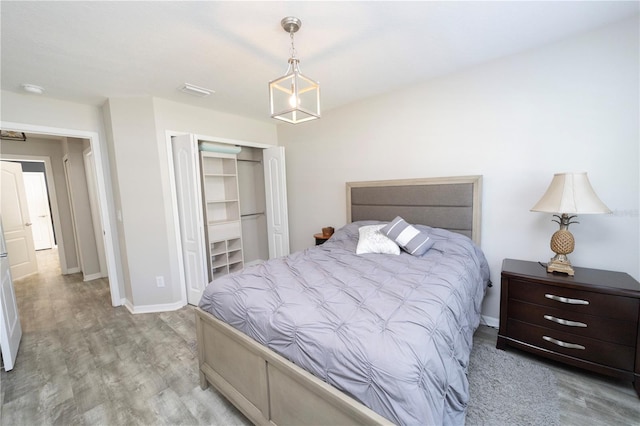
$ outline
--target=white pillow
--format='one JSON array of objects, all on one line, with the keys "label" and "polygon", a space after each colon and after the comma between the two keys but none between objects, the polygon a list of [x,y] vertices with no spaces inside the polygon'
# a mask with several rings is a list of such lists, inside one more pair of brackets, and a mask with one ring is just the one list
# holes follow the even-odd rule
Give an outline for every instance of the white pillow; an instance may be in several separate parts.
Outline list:
[{"label": "white pillow", "polygon": [[380,232],[380,228],[384,228],[385,224],[380,224],[376,225],[367,225],[359,228],[359,237],[356,250],[356,254],[375,253],[400,255],[400,248],[396,243]]}]

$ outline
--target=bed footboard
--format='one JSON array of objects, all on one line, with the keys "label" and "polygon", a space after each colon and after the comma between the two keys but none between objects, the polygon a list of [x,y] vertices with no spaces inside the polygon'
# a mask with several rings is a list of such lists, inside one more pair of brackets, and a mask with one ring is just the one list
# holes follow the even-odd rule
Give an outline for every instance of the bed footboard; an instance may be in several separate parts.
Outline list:
[{"label": "bed footboard", "polygon": [[196,320],[201,388],[205,389],[210,384],[220,392],[256,425],[285,425],[352,424],[356,425],[393,424],[388,420],[277,354],[201,309],[196,308]]}]

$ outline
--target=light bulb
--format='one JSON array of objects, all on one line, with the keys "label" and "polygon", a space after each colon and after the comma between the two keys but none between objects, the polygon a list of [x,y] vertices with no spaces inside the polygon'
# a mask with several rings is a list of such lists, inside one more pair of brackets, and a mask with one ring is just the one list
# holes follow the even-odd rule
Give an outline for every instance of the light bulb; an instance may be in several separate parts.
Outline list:
[{"label": "light bulb", "polygon": [[294,108],[298,107],[300,103],[300,99],[295,96],[295,94],[294,94],[289,97],[289,105],[293,108]]},{"label": "light bulb", "polygon": [[300,98],[296,96],[296,92],[295,88],[296,88],[295,82],[292,82],[291,87],[291,95],[289,98],[289,104],[291,108],[297,108],[300,104]]}]

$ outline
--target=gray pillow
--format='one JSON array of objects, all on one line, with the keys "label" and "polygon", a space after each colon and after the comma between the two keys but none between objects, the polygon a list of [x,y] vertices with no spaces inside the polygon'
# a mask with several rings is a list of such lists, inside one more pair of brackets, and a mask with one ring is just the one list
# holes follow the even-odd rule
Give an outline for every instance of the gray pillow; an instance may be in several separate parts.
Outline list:
[{"label": "gray pillow", "polygon": [[434,244],[434,240],[430,238],[426,232],[420,230],[409,224],[402,218],[398,216],[379,231],[394,241],[404,250],[410,254],[416,256],[420,256],[427,252]]}]

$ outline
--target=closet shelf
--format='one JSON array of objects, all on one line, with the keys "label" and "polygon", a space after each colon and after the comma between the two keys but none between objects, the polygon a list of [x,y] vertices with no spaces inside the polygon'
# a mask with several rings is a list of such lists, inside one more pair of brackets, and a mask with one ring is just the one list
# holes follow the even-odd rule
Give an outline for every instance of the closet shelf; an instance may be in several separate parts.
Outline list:
[{"label": "closet shelf", "polygon": [[240,201],[237,199],[212,199],[210,200],[206,200],[207,205],[208,204],[217,203],[232,203]]},{"label": "closet shelf", "polygon": [[[223,224],[235,223],[239,222],[239,219],[224,219],[222,220],[210,220],[206,223],[210,226],[222,225]],[[228,238],[224,238],[223,240],[226,239]]]},{"label": "closet shelf", "polygon": [[203,173],[204,177],[226,177],[233,178],[237,176],[234,174],[222,173],[224,174],[218,173]]}]

